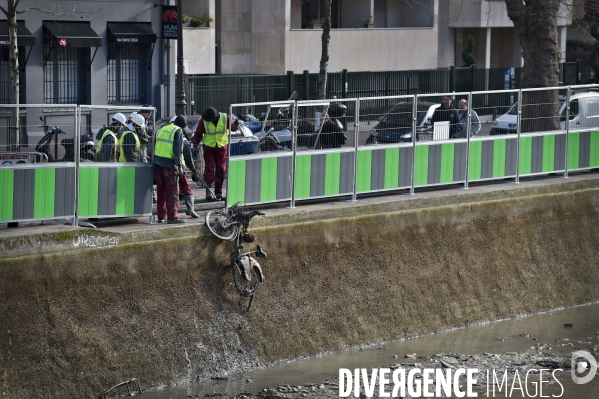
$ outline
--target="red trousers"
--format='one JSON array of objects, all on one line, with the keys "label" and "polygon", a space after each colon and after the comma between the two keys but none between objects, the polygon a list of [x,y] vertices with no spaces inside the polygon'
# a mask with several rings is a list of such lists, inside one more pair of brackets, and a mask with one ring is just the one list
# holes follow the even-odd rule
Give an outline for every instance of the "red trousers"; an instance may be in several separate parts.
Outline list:
[{"label": "red trousers", "polygon": [[178,178],[175,169],[165,168],[157,164],[156,167],[157,204],[157,215],[158,219],[163,219],[173,220],[178,218],[179,199],[178,196]]},{"label": "red trousers", "polygon": [[182,174],[178,179],[179,190],[180,190],[183,195],[192,195],[192,192],[189,184],[188,179],[186,174]]},{"label": "red trousers", "polygon": [[222,188],[225,177],[226,169],[227,146],[221,148],[215,147],[208,147],[204,144],[203,149],[203,155],[205,163],[204,176],[205,183],[209,185],[215,184],[214,189],[215,194],[222,194]]}]

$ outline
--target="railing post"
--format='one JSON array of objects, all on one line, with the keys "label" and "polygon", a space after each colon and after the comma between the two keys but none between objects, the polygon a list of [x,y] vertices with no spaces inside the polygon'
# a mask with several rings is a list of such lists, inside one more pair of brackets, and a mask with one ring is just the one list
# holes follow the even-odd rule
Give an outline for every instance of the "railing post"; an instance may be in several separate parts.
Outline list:
[{"label": "railing post", "polygon": [[74,118],[75,126],[75,130],[74,128],[75,135],[73,151],[75,163],[76,164],[75,171],[75,180],[74,203],[74,215],[72,223],[72,226],[79,226],[78,203],[79,194],[80,174],[80,131],[80,127],[81,107],[78,103],[75,108]]},{"label": "railing post", "polygon": [[303,73],[303,94],[302,99],[304,100],[308,100],[310,99],[309,92],[309,72],[308,70],[304,70]]},{"label": "railing post", "polygon": [[[569,85],[567,89],[565,112],[566,116],[565,121],[566,134],[565,151],[565,162],[564,173],[563,177],[568,179],[568,159],[569,137],[570,103],[571,89]],[[579,65],[581,60],[577,60],[577,68]]]},{"label": "railing post", "polygon": [[347,98],[348,88],[348,73],[347,69],[343,69],[341,72],[342,84],[342,98]]},{"label": "railing post", "polygon": [[287,93],[293,93],[294,89],[295,91],[294,77],[295,75],[293,71],[287,71]]},{"label": "railing post", "polygon": [[519,185],[520,160],[520,152],[521,130],[521,124],[522,102],[522,89],[520,88],[518,93],[517,122],[517,153],[516,160],[517,158],[516,172],[517,170],[516,176],[515,183]]},{"label": "railing post", "polygon": [[412,149],[413,153],[411,169],[411,182],[409,195],[415,195],[415,186],[414,182],[415,178],[416,149],[417,134],[416,129],[417,108],[418,98],[418,94],[413,96],[412,117]]},{"label": "railing post", "polygon": [[455,92],[456,90],[457,79],[456,76],[456,69],[454,65],[450,66],[450,86],[449,91],[451,92]]},{"label": "railing post", "polygon": [[468,107],[467,124],[466,128],[467,142],[466,161],[464,189],[469,189],[469,167],[470,141],[471,123],[472,91],[468,95]]},{"label": "railing post", "polygon": [[359,125],[360,117],[359,116],[360,102],[358,98],[355,103],[354,132],[354,167],[353,190],[351,202],[357,202],[357,179],[358,151],[359,145],[358,141],[359,137]]}]

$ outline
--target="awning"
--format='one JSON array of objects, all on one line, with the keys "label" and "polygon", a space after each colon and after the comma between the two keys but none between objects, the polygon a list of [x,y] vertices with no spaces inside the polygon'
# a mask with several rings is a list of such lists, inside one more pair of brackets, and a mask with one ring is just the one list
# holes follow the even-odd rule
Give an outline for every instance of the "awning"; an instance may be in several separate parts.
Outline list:
[{"label": "awning", "polygon": [[[17,21],[17,42],[18,46],[34,46],[36,42],[36,36],[31,33],[26,27],[24,21]],[[5,20],[0,21],[0,46],[9,46],[8,24],[9,23]]]},{"label": "awning", "polygon": [[151,44],[155,43],[157,36],[153,31],[150,23],[142,23],[138,22],[132,23],[128,22],[124,23],[109,22],[107,25],[109,33],[109,40],[119,43],[126,44],[124,43],[143,44]]},{"label": "awning", "polygon": [[51,21],[43,22],[44,26],[56,39],[61,46],[76,47],[102,47],[102,39],[90,26],[88,22],[83,22],[63,21],[57,22]]}]

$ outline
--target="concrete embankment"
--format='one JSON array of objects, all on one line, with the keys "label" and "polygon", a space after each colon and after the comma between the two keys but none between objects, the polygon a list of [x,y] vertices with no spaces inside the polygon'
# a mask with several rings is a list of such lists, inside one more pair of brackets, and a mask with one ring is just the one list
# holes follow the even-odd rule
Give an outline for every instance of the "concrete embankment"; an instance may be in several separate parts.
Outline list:
[{"label": "concrete embankment", "polygon": [[[268,210],[268,215],[254,220],[252,232],[270,256],[262,262],[267,279],[257,292],[251,311],[243,314],[230,272],[226,268],[232,244],[213,238],[203,224],[174,227],[149,226],[87,230],[58,226],[20,235],[0,233],[0,393],[1,397],[91,398],[121,381],[136,377],[144,387],[207,378],[271,362],[363,344],[395,339],[445,328],[599,300],[599,175],[586,174],[564,179],[557,178],[514,184],[503,184],[361,200],[356,203],[343,202]],[[91,248],[80,241],[85,233],[101,237],[101,247]]]}]

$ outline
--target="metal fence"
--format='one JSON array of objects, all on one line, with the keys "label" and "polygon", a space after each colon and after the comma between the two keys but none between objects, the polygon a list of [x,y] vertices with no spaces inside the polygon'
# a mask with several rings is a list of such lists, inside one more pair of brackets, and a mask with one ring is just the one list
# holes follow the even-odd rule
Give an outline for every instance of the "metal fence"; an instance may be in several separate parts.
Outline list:
[{"label": "metal fence", "polygon": [[[232,104],[229,112],[241,114],[252,105],[266,110],[263,120],[249,119],[242,129],[252,129],[252,150],[242,151],[239,144],[243,139],[230,145],[227,199],[229,203],[241,201],[250,204],[288,201],[293,208],[297,201],[343,196],[356,200],[358,195],[392,190],[406,190],[412,194],[420,187],[457,184],[468,187],[469,182],[511,178],[517,183],[521,177],[552,173],[567,175],[569,171],[599,167],[599,85],[587,85],[537,89],[444,93],[346,99],[307,100],[290,103]],[[468,112],[442,111],[438,100],[445,97],[454,102],[468,104]],[[481,116],[490,114],[498,115],[492,123]],[[324,127],[331,121],[338,123],[339,129]],[[337,113],[340,103],[345,113]]]},{"label": "metal fence", "polygon": [[[228,160],[227,205],[239,201],[249,204],[288,202],[293,208],[297,201],[339,197],[357,200],[357,195],[403,189],[413,195],[418,188],[457,184],[467,188],[470,182],[510,178],[517,183],[522,176],[556,173],[566,176],[570,171],[599,168],[599,84],[538,89],[451,92],[333,99],[232,104],[228,112],[240,115],[246,121],[231,135]],[[37,104],[19,107],[22,126],[31,144],[15,145],[6,141],[0,142],[0,223],[65,218],[78,225],[80,218],[150,216],[152,212],[153,165],[142,162],[92,162],[79,152],[83,136],[92,134],[92,147],[98,141],[98,134],[117,112],[126,114],[133,110],[129,107]],[[0,138],[9,136],[11,125],[0,126]],[[0,114],[10,114],[15,105],[2,105]],[[459,113],[453,107],[467,104],[469,112]],[[48,140],[50,126],[61,131]],[[440,110],[440,100],[452,110]],[[37,143],[46,143],[43,150]]]},{"label": "metal fence", "polygon": [[[477,69],[473,66],[466,68],[454,67],[444,70],[427,70],[368,72],[349,72],[345,70],[327,73],[326,98],[349,98],[474,91],[487,91],[519,89],[521,80],[521,68],[501,68]],[[220,110],[227,110],[232,103],[252,103],[287,100],[293,91],[298,91],[300,100],[318,100],[318,73],[305,72],[297,74],[290,71],[281,75],[221,75],[185,76],[185,91],[189,114],[201,114],[204,109],[213,106]],[[582,68],[580,62],[560,63],[560,80],[562,85],[577,85],[590,79],[588,68]]]},{"label": "metal fence", "polygon": [[[13,222],[58,219],[69,219],[73,225],[79,224],[79,218],[97,218],[139,216],[150,216],[152,212],[152,196],[154,172],[153,164],[141,162],[93,162],[96,157],[95,147],[102,131],[110,124],[114,115],[119,112],[127,116],[140,108],[67,104],[61,105],[38,104],[34,105],[0,105],[0,113],[8,123],[0,126],[0,222]],[[11,111],[18,107],[20,116],[20,136],[28,139],[12,143],[10,120]]]}]

